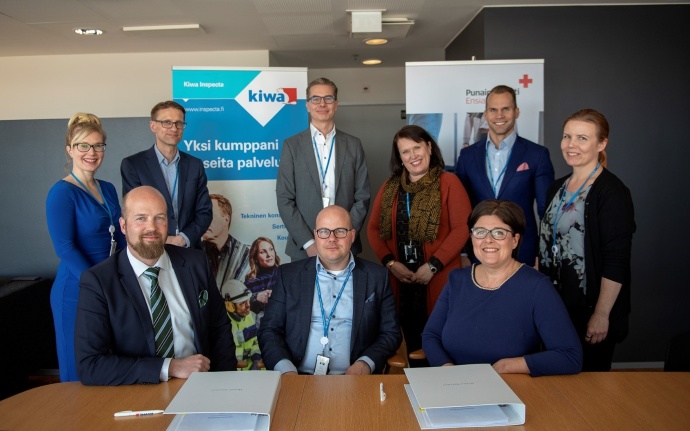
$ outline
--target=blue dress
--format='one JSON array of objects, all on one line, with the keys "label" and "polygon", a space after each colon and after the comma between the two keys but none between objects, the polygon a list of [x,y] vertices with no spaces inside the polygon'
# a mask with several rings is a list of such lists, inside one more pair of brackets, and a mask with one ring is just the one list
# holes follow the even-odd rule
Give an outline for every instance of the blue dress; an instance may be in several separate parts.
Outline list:
[{"label": "blue dress", "polygon": [[[109,228],[111,220],[106,210],[87,192],[71,183],[61,180],[52,187],[48,194],[46,204],[46,215],[49,232],[57,255],[61,259],[51,293],[51,304],[54,321],[60,376],[61,382],[78,381],[74,352],[74,338],[75,322],[79,292],[79,280],[82,272],[107,258],[110,251],[110,238]],[[119,228],[119,219],[121,212],[115,187],[110,183],[99,180],[102,192],[111,210],[115,229],[115,237],[118,249],[125,247],[125,239]]]}]

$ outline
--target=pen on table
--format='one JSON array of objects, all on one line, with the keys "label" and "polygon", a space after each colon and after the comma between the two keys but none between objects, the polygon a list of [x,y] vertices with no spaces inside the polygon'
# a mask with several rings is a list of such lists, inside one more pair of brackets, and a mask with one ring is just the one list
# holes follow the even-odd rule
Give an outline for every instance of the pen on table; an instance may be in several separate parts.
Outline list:
[{"label": "pen on table", "polygon": [[122,411],[114,413],[115,418],[116,417],[139,416],[146,416],[151,415],[160,414],[164,412],[164,410],[151,410],[133,411],[129,410],[127,411]]},{"label": "pen on table", "polygon": [[386,397],[386,393],[384,391],[384,386],[382,381],[380,384],[380,400],[381,402],[385,401]]}]

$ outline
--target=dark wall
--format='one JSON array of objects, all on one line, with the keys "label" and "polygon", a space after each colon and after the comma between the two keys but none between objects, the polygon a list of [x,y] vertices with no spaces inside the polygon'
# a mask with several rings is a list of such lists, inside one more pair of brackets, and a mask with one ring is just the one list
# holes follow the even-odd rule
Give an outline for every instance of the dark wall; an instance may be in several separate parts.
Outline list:
[{"label": "dark wall", "polygon": [[[690,94],[690,78],[686,67],[690,40],[690,5],[672,6],[651,6],[486,8],[476,19],[448,48],[446,60],[468,60],[466,53],[476,55],[478,60],[520,59],[545,58],[545,136],[558,178],[571,172],[561,156],[559,147],[563,119],[580,108],[595,108],[607,116],[611,129],[608,149],[609,167],[631,190],[635,206],[635,217],[638,228],[633,240],[632,273],[633,278],[631,327],[630,336],[619,347],[614,358],[615,362],[640,362],[663,361],[670,338],[683,330],[690,330],[690,280],[686,271],[689,253],[684,235],[667,235],[669,231],[684,231],[689,222],[684,215],[690,214],[690,200],[687,196],[690,147],[686,142]],[[483,40],[477,41],[475,28],[484,30]]]},{"label": "dark wall", "polygon": [[[48,233],[45,214],[45,202],[49,189],[60,179],[65,177],[65,137],[68,119],[54,120],[30,120],[0,121],[0,140],[3,154],[0,160],[0,201],[3,209],[0,213],[0,233],[2,240],[0,251],[0,278],[12,278],[18,276],[39,276],[54,279],[59,262]],[[148,118],[127,118],[109,119],[102,119],[104,129],[108,135],[106,155],[96,177],[114,184],[120,196],[121,180],[119,171],[120,161],[127,156],[150,147],[154,141],[148,125]]]}]

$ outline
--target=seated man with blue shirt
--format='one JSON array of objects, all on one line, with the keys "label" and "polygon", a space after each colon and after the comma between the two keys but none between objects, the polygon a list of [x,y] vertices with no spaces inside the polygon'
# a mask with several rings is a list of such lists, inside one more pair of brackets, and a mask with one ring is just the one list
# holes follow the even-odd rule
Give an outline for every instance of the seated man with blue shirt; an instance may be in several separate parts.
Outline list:
[{"label": "seated man with blue shirt", "polygon": [[389,283],[388,272],[384,267],[353,256],[350,251],[356,235],[348,212],[340,206],[329,206],[319,212],[314,233],[317,256],[282,265],[275,276],[277,280],[259,329],[259,343],[266,368],[284,373],[317,374],[360,374],[381,373],[388,357],[395,353],[402,339],[396,313],[395,300]]}]

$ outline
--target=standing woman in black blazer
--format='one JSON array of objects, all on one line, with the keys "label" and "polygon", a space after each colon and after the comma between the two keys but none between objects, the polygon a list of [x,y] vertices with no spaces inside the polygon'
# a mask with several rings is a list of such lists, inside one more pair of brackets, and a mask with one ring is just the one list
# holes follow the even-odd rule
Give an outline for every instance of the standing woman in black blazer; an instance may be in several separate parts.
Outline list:
[{"label": "standing woman in black blazer", "polygon": [[583,346],[584,361],[582,371],[610,371],[615,345],[627,337],[630,308],[630,265],[632,238],[635,228],[633,203],[629,190],[620,179],[606,169],[606,149],[608,142],[609,125],[604,115],[592,109],[583,109],[566,118],[561,145],[562,154],[567,164],[572,167],[572,174],[556,180],[549,190],[547,197],[548,206],[541,224],[540,235],[540,270],[550,277],[565,303]]}]

